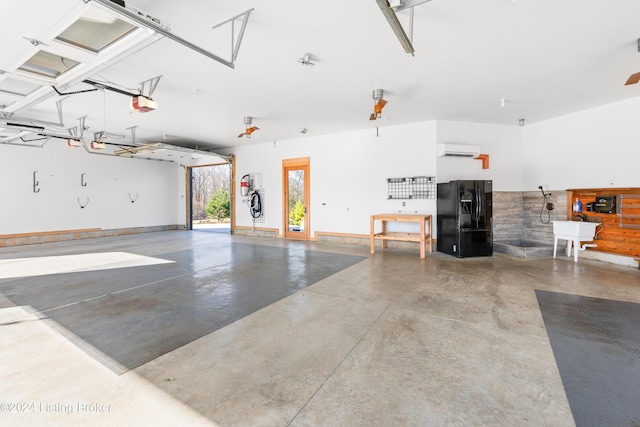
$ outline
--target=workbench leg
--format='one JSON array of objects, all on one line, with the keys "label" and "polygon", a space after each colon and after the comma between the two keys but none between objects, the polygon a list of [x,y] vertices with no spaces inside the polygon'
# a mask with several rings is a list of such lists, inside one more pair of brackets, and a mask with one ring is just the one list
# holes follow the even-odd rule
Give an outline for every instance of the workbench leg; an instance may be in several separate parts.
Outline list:
[{"label": "workbench leg", "polygon": [[375,237],[374,239],[375,231],[375,221],[373,217],[371,217],[370,220],[370,253],[373,254],[375,253]]},{"label": "workbench leg", "polygon": [[[381,233],[384,235],[386,232],[386,222],[383,218],[383,220],[381,220]],[[387,248],[387,239],[385,239],[383,238],[381,242],[381,247],[383,248]]]},{"label": "workbench leg", "polygon": [[426,255],[425,252],[425,243],[426,238],[425,233],[425,222],[421,220],[420,225],[420,259],[424,259]]}]

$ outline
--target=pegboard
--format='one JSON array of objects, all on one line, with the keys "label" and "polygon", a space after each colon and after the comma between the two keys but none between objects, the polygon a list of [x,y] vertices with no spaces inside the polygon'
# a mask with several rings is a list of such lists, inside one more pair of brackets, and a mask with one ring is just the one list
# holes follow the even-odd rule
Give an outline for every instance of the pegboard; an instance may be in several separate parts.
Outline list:
[{"label": "pegboard", "polygon": [[436,181],[435,177],[427,176],[419,176],[417,177],[387,178],[388,186],[388,199],[436,199]]}]

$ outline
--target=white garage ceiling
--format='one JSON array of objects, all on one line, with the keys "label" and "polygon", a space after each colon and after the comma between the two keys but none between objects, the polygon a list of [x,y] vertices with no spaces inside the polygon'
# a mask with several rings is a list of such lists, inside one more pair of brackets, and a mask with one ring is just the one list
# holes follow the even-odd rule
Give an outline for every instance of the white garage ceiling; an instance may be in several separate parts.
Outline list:
[{"label": "white garage ceiling", "polygon": [[[212,27],[240,13],[253,9],[233,69],[163,36],[140,50],[126,49],[122,60],[120,48],[98,55],[65,50],[67,67],[71,60],[103,67],[91,71],[89,78],[135,93],[140,82],[162,75],[152,98],[160,104],[157,110],[146,113],[130,112],[128,96],[106,90],[71,95],[62,100],[64,129],[77,126],[77,119],[85,116],[85,140],[102,131],[125,136],[116,142],[124,144],[173,144],[213,151],[241,144],[261,143],[436,119],[516,125],[521,118],[528,124],[640,95],[640,85],[623,86],[628,76],[640,70],[640,57],[636,41],[640,34],[640,2],[629,0],[431,0],[414,8],[413,41],[415,57],[405,53],[374,0],[326,1],[298,0],[169,1],[135,0],[125,2],[169,23],[172,33],[224,58],[231,58],[231,26]],[[94,88],[84,83],[69,85],[45,79],[26,78],[17,68],[39,50],[55,50],[55,37],[73,21],[72,15],[87,6],[83,0],[5,0],[0,15],[0,71],[0,91],[6,78],[41,85],[47,99],[27,108],[10,106],[19,96],[0,97],[3,115],[59,122],[56,103],[62,99],[50,86],[66,93]],[[381,88],[388,103],[380,120],[368,120],[373,108],[372,90]],[[260,128],[249,139],[236,137],[245,130],[244,116],[253,116],[253,125]],[[397,12],[401,22],[409,31],[409,11]],[[309,51],[314,66],[305,66],[297,60]],[[4,135],[16,135],[17,129],[4,129]],[[136,126],[135,143],[129,128]],[[35,47],[28,39],[46,43]],[[46,143],[65,143],[62,139]]]}]

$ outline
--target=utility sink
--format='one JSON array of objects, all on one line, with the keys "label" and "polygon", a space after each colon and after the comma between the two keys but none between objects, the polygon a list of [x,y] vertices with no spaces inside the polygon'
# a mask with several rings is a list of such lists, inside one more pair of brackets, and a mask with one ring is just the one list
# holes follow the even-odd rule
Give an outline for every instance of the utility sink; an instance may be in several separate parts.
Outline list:
[{"label": "utility sink", "polygon": [[553,256],[556,257],[558,240],[566,240],[567,247],[566,252],[567,256],[571,256],[571,247],[573,243],[574,262],[578,262],[578,253],[580,249],[580,241],[593,241],[595,237],[596,227],[602,224],[593,222],[569,221],[553,221],[554,243],[554,247]]}]

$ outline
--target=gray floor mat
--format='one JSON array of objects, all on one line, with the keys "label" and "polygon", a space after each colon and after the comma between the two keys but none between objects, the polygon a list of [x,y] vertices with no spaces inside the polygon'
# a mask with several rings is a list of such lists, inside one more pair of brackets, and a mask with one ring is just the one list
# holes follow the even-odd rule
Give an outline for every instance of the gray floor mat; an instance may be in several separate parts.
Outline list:
[{"label": "gray floor mat", "polygon": [[535,290],[557,364],[570,405],[577,426],[640,426],[640,304],[567,294]]}]

